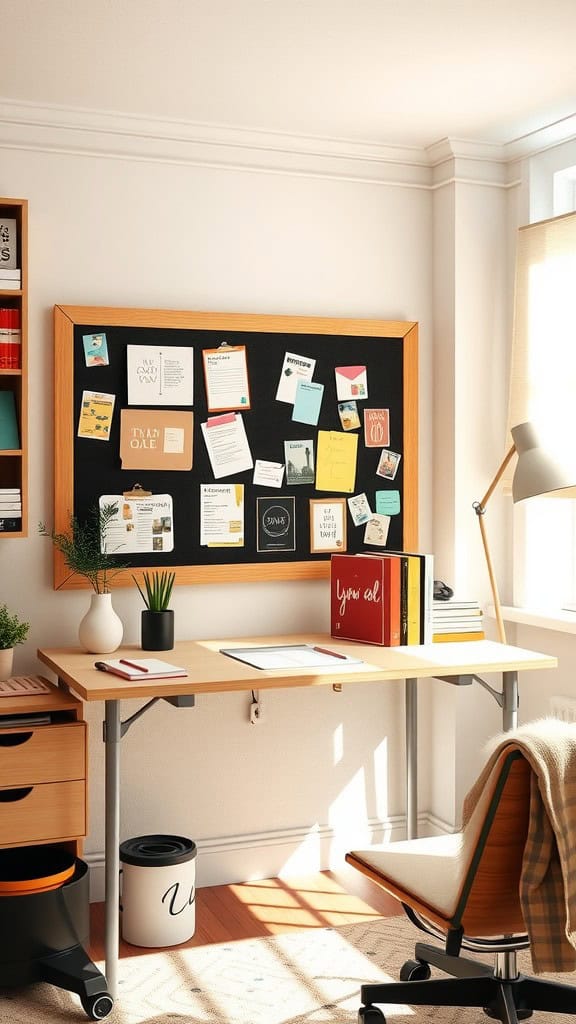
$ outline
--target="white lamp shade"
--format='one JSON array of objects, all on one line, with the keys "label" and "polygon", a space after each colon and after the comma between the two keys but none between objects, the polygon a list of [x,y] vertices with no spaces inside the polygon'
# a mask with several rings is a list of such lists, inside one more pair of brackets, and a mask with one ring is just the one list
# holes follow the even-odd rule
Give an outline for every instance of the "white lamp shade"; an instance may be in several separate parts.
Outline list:
[{"label": "white lamp shade", "polygon": [[[527,498],[569,488],[576,489],[576,464],[566,465],[558,462],[550,452],[541,446],[536,429],[532,423],[526,422],[513,427],[511,431],[518,456],[517,463],[512,483],[512,501],[517,502]],[[576,497],[576,490],[568,496]]]}]

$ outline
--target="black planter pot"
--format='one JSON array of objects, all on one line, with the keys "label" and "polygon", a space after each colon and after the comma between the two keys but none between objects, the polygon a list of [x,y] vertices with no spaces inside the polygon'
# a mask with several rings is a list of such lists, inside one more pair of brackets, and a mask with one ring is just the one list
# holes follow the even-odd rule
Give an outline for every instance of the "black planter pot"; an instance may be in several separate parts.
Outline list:
[{"label": "black planter pot", "polygon": [[174,648],[174,610],[152,611],[147,609],[141,612],[141,645],[143,650],[159,651],[170,650]]}]

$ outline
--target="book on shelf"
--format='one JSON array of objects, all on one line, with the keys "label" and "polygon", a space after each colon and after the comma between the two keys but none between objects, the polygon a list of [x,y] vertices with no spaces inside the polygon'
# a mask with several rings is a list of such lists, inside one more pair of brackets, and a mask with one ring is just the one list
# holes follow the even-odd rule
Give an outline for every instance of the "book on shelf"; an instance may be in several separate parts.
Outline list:
[{"label": "book on shelf", "polygon": [[433,632],[435,634],[450,632],[475,632],[484,630],[482,619],[474,621],[472,620],[465,622],[453,622],[443,623],[440,625],[434,623]]},{"label": "book on shelf", "polygon": [[0,267],[10,270],[17,269],[18,265],[18,231],[16,218],[6,217],[0,217]]},{"label": "book on shelf", "polygon": [[22,521],[21,517],[5,517],[7,518],[0,517],[0,533],[20,532],[22,528]]},{"label": "book on shelf", "polygon": [[0,265],[0,288],[5,287],[1,282],[8,281],[17,281],[19,287],[21,279],[21,270],[18,268],[6,268]]},{"label": "book on shelf", "polygon": [[14,394],[11,390],[0,390],[0,450],[18,450],[20,446]]},{"label": "book on shelf", "polygon": [[0,291],[5,290],[5,291],[20,290],[21,286],[20,281],[15,280],[11,279],[0,280]]},{"label": "book on shelf", "polygon": [[21,489],[16,487],[12,488],[6,487],[8,488],[0,488],[0,499],[6,497],[21,497]]},{"label": "book on shelf", "polygon": [[[403,642],[407,643],[426,644],[432,642],[432,618],[434,601],[433,597],[434,587],[434,556],[428,553],[416,552],[389,552],[391,554],[408,559],[408,613],[412,621],[412,631],[408,630],[408,638]],[[416,591],[418,591],[418,610],[412,609],[410,605],[410,592],[412,596],[412,601],[416,603]],[[415,583],[416,573],[415,564],[418,567],[419,586]],[[418,639],[411,639],[410,636],[415,637],[417,623]]]},{"label": "book on shelf", "polygon": [[21,364],[21,332],[20,309],[8,307],[0,307],[0,369],[19,369]]},{"label": "book on shelf", "polygon": [[22,511],[22,506],[21,501],[5,502],[0,501],[0,516],[6,517],[7,516],[20,516]]},{"label": "book on shelf", "polygon": [[448,612],[456,610],[469,609],[476,609],[480,610],[480,603],[476,600],[468,600],[452,599],[445,601],[434,599],[433,602],[433,607],[434,611],[444,611]]}]

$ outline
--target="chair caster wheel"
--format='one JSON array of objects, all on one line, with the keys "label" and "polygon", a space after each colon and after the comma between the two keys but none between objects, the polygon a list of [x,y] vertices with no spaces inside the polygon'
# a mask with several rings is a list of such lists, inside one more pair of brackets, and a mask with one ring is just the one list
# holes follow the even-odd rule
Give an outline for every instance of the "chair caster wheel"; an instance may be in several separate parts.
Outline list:
[{"label": "chair caster wheel", "polygon": [[81,1005],[87,1016],[94,1020],[100,1020],[106,1017],[111,1011],[113,1007],[113,998],[106,992],[88,996],[84,995],[80,996]]},{"label": "chair caster wheel", "polygon": [[[533,1016],[533,1010],[527,1009],[516,1009],[516,1015],[519,1022],[528,1019]],[[499,1015],[494,1011],[489,1008],[484,1007],[483,1011],[485,1015],[492,1019],[500,1020]]]},{"label": "chair caster wheel", "polygon": [[425,980],[429,979],[431,975],[431,971],[429,966],[426,962],[418,960],[408,960],[403,965],[400,971],[400,980],[404,982],[410,981]]},{"label": "chair caster wheel", "polygon": [[374,1006],[369,1005],[361,1007],[358,1012],[358,1024],[386,1024],[386,1020],[384,1015],[380,1009]]}]

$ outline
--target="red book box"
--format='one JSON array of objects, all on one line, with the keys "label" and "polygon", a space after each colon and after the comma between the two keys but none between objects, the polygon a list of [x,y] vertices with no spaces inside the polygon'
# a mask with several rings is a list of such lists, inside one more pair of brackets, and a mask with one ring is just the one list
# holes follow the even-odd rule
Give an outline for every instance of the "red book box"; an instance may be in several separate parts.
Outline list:
[{"label": "red book box", "polygon": [[334,554],[331,559],[331,635],[335,638],[347,639],[387,646],[395,646],[400,644],[400,579],[401,561],[399,557],[382,555],[356,555]]}]

